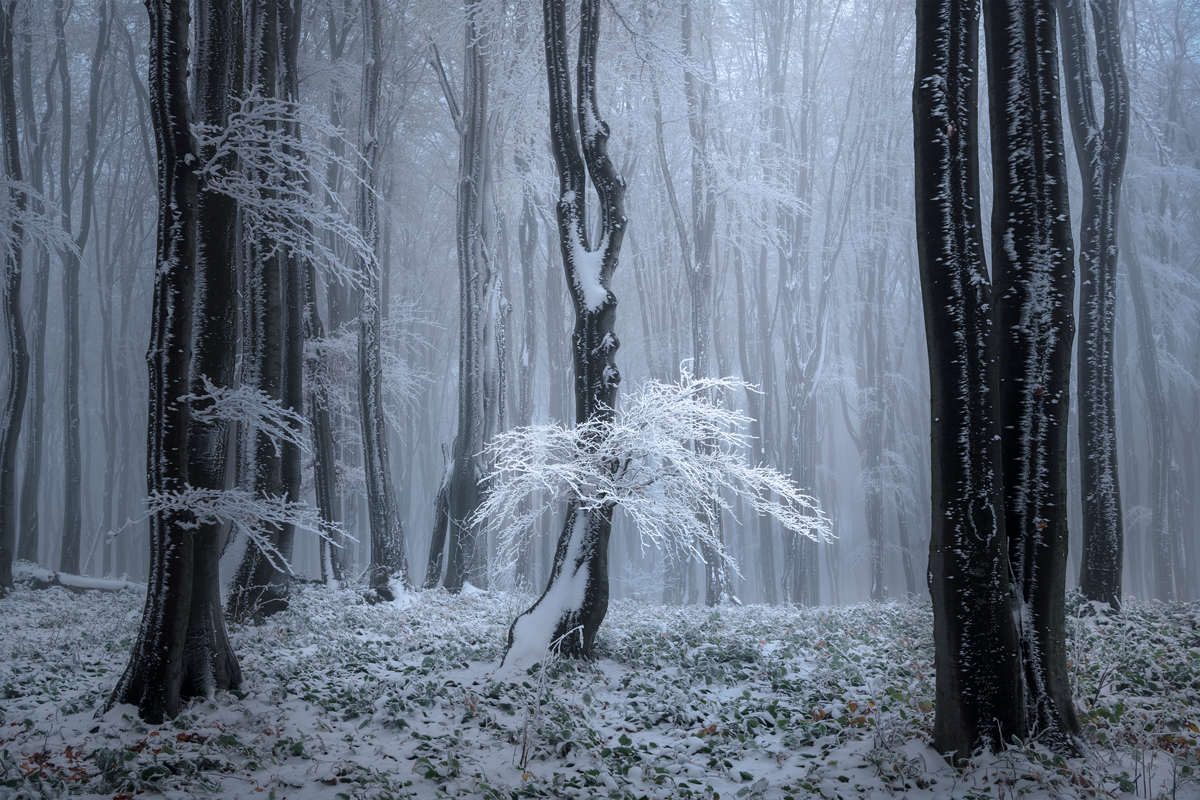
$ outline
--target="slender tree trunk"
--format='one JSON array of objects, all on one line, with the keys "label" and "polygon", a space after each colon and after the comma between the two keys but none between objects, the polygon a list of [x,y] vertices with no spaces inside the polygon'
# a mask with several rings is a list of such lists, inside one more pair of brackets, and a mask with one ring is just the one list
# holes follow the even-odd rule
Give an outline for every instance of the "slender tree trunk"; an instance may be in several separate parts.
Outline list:
[{"label": "slender tree trunk", "polygon": [[[572,123],[565,0],[543,0],[544,34],[550,101],[551,145],[559,177],[560,192],[556,210],[560,248],[575,315],[572,343],[577,421],[609,422],[613,418],[620,375],[614,360],[619,343],[614,333],[616,299],[609,288],[626,228],[624,201],[625,184],[607,155],[609,127],[599,116],[596,67],[600,29],[600,0],[582,0],[577,72],[578,134]],[[580,498],[569,506],[547,587],[537,602],[512,623],[503,664],[517,670],[543,660],[550,647],[570,656],[589,657],[608,604],[608,542],[611,531],[612,505],[600,498]],[[594,246],[588,243],[585,176],[590,174],[600,206],[600,229]]]},{"label": "slender tree trunk", "polygon": [[[83,169],[83,186],[79,231],[75,238],[75,249],[65,252],[63,288],[65,328],[64,389],[64,524],[59,571],[72,574],[79,573],[82,518],[81,492],[82,468],[79,407],[80,340],[79,319],[79,288],[80,260],[90,234],[95,193],[95,169],[98,148],[100,115],[99,105],[103,62],[109,41],[110,19],[107,3],[101,1],[98,38],[90,69],[89,108]],[[60,201],[62,205],[64,229],[71,234],[72,225],[71,110],[72,97],[67,54],[63,2],[59,0],[55,14],[58,43],[58,59],[62,96],[62,132],[60,176]]]},{"label": "slender tree trunk", "polygon": [[[180,400],[189,390],[198,185],[196,152],[189,127],[191,117],[187,84],[188,0],[149,0],[150,32],[150,106],[158,160],[159,213],[150,347],[147,354],[150,382],[149,428],[147,439],[147,469],[151,493],[178,492],[188,485],[187,443],[188,403]],[[193,577],[193,543],[190,513],[160,511],[151,516],[149,585],[140,629],[128,665],[104,708],[123,703],[136,705],[143,720],[154,725],[179,712],[183,701],[181,686]]]},{"label": "slender tree trunk", "polygon": [[[281,256],[283,305],[283,363],[282,404],[299,418],[303,413],[304,401],[304,361],[306,281],[304,256],[288,248]],[[280,48],[280,64],[279,85],[283,100],[294,110],[298,110],[300,101],[298,52],[301,34],[302,0],[278,0]],[[300,448],[295,443],[284,441],[281,446],[281,469],[282,487],[288,502],[301,502],[302,462]],[[290,563],[293,557],[295,528],[293,523],[285,523],[280,532],[280,553]],[[285,131],[290,140],[294,140],[293,153],[299,149],[301,134],[299,122],[294,119],[285,125]],[[297,437],[301,434],[298,423],[292,423]],[[300,176],[290,174],[289,179],[298,180]]]},{"label": "slender tree trunk", "polygon": [[[50,249],[45,242],[37,244],[37,270],[34,277],[33,317],[29,333],[32,343],[24,464],[20,494],[20,505],[18,558],[34,563],[39,561],[39,507],[42,471],[45,388],[45,347],[49,289]],[[26,140],[31,150],[31,183],[40,197],[44,192],[44,168],[46,147],[49,141],[48,128],[53,111],[52,105],[49,101],[39,125],[35,111],[31,63],[33,45],[30,24],[22,35],[23,43],[20,63],[22,106],[26,121]],[[46,87],[58,66],[54,60],[46,80]],[[33,209],[34,213],[44,213],[45,209],[36,200]]]},{"label": "slender tree trunk", "polygon": [[27,205],[26,194],[15,186],[22,181],[20,158],[15,88],[13,31],[16,0],[9,0],[0,10],[0,132],[4,177],[10,182],[8,204],[12,215],[9,221],[11,241],[4,249],[3,318],[8,356],[8,387],[3,410],[3,424],[0,428],[0,598],[13,588],[12,565],[17,532],[16,475],[17,450],[28,385],[29,362],[20,303],[23,228],[20,219]]},{"label": "slender tree trunk", "polygon": [[1104,93],[1103,124],[1096,113],[1083,0],[1058,0],[1058,16],[1062,28],[1064,83],[1079,169],[1084,182],[1079,241],[1080,304],[1078,368],[1079,385],[1079,436],[1083,522],[1079,585],[1085,597],[1119,607],[1121,601],[1124,531],[1118,467],[1114,375],[1114,332],[1118,253],[1118,220],[1121,186],[1128,142],[1129,88],[1120,42],[1120,18],[1117,0],[1099,0],[1090,4],[1097,46],[1098,77]]},{"label": "slender tree trunk", "polygon": [[[241,251],[243,268],[242,349],[242,384],[255,388],[272,401],[283,403],[283,358],[285,327],[282,293],[284,255],[267,234],[243,222]],[[235,619],[246,620],[257,614],[269,615],[286,607],[287,576],[273,565],[272,559],[235,527],[233,543],[226,551],[227,569],[234,569],[229,595],[224,598],[227,612]],[[279,59],[279,0],[249,0],[244,11],[245,60],[242,87],[245,97],[254,92],[265,99],[275,97],[278,83]],[[281,452],[255,423],[241,425],[239,480],[256,495],[278,497],[284,493]],[[269,546],[282,552],[282,531],[278,525],[265,526]],[[258,185],[270,185],[269,177],[259,173],[249,178]],[[271,121],[264,124],[272,131],[277,123]]]},{"label": "slender tree trunk", "polygon": [[396,504],[387,449],[386,420],[383,412],[381,342],[382,313],[380,304],[381,280],[378,252],[379,237],[377,179],[381,145],[378,128],[382,64],[381,15],[379,0],[363,0],[364,50],[362,105],[359,135],[359,147],[363,165],[358,188],[358,225],[371,250],[369,257],[359,256],[357,266],[364,282],[360,296],[358,350],[363,448],[371,538],[371,555],[368,579],[370,595],[386,601],[394,598],[388,583],[395,578],[408,587],[408,572],[402,527]]}]

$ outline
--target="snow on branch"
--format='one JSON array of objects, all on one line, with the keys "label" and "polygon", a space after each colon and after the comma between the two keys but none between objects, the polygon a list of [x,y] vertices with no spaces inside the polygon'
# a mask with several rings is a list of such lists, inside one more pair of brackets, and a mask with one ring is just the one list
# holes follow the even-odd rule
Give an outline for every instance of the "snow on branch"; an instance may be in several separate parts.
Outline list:
[{"label": "snow on branch", "polygon": [[[250,226],[278,247],[299,253],[325,268],[338,280],[361,288],[363,277],[336,252],[324,235],[332,234],[368,264],[375,264],[374,248],[363,238],[351,212],[335,193],[326,191],[319,177],[332,165],[338,165],[344,175],[358,176],[360,155],[341,130],[314,108],[260,95],[255,89],[246,98],[235,98],[238,106],[223,129],[201,125],[192,126],[202,152],[213,154],[199,170],[206,189],[235,199]],[[311,134],[302,138],[291,135],[291,129],[305,128]],[[348,155],[338,154],[328,143],[336,140]]]},{"label": "snow on branch", "polygon": [[[181,400],[191,402],[190,417],[192,421],[207,424],[219,421],[246,422],[265,434],[279,454],[281,442],[291,443],[305,454],[310,452],[310,442],[304,434],[306,421],[303,416],[287,408],[267,394],[249,386],[241,386],[236,389],[216,386],[205,376],[201,376],[205,394],[198,395],[192,394],[182,396]],[[211,401],[208,405],[201,401]]]},{"label": "snow on branch", "polygon": [[[521,541],[533,531],[541,515],[570,499],[586,507],[620,506],[637,527],[643,544],[686,551],[701,559],[702,545],[730,560],[715,533],[719,512],[734,513],[728,496],[741,496],[755,513],[771,514],[791,531],[817,541],[832,539],[830,521],[813,500],[783,474],[767,467],[754,467],[741,455],[750,443],[748,416],[715,400],[722,392],[755,388],[731,378],[696,378],[684,371],[678,383],[647,382],[629,399],[614,422],[589,421],[568,429],[553,424],[513,429],[497,435],[486,449],[492,472],[484,479],[491,489],[475,515],[474,522],[497,532],[501,563],[514,560]],[[541,504],[531,503],[540,492]]]},{"label": "snow on branch", "polygon": [[[0,254],[6,255],[14,251],[21,242],[16,238],[20,236],[49,249],[78,253],[74,240],[61,224],[62,217],[57,205],[38,192],[30,183],[0,176]],[[21,210],[15,200],[20,193],[26,196],[25,208]]]},{"label": "snow on branch", "polygon": [[[412,304],[393,302],[381,328],[382,379],[384,396],[384,414],[388,425],[398,433],[402,431],[401,409],[415,409],[419,398],[419,390],[430,377],[412,364],[414,355],[430,346],[417,326],[432,324],[419,315]],[[358,374],[358,347],[357,322],[342,327],[323,338],[306,342],[308,367],[311,371],[306,380],[323,389],[331,408],[341,420],[354,420],[356,413]],[[358,441],[359,429],[356,423],[339,432],[338,439],[344,441]]]},{"label": "snow on branch", "polygon": [[334,547],[341,547],[342,538],[357,541],[339,525],[322,520],[316,507],[303,502],[292,502],[281,496],[263,495],[238,489],[212,490],[188,486],[180,491],[152,492],[147,499],[147,515],[163,513],[190,515],[192,520],[179,523],[182,527],[194,527],[204,524],[230,523],[246,534],[248,539],[264,556],[274,569],[292,574],[291,566],[271,541],[271,530],[290,523],[297,529],[313,532]]}]

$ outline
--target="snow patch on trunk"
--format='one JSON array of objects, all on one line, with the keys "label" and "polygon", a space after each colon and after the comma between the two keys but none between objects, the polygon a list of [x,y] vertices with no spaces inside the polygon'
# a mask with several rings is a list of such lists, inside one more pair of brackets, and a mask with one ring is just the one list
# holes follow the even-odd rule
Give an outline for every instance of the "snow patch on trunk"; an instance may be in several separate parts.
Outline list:
[{"label": "snow patch on trunk", "polygon": [[[573,510],[574,518],[566,555],[562,563],[562,571],[552,582],[546,593],[532,609],[514,622],[512,630],[512,644],[493,677],[498,681],[519,681],[529,668],[538,663],[544,664],[556,643],[552,638],[560,620],[581,610],[586,592],[589,561],[581,556],[584,540],[588,533],[589,512],[581,506]],[[580,635],[576,630],[567,635]]]}]

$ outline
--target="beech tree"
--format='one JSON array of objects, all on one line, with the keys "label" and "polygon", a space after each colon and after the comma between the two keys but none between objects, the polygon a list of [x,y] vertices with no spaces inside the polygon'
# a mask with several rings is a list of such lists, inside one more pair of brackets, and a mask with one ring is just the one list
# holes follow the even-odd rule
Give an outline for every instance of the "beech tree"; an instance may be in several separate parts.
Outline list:
[{"label": "beech tree", "polygon": [[[159,202],[151,342],[147,355],[150,379],[149,428],[147,438],[147,477],[150,492],[179,492],[188,484],[188,400],[192,338],[199,179],[195,168],[198,161],[190,126],[192,115],[188,94],[189,0],[148,0],[151,33],[149,86],[151,115],[157,157]],[[153,724],[177,715],[186,699],[182,690],[185,639],[190,611],[194,562],[192,514],[181,508],[168,508],[150,514],[150,576],[142,620],[128,664],[104,708],[123,702],[137,706],[142,719]]]},{"label": "beech tree", "polygon": [[[544,41],[549,92],[550,141],[559,180],[559,193],[556,209],[559,246],[575,316],[572,344],[576,422],[604,428],[613,418],[620,375],[614,360],[619,343],[614,332],[616,300],[610,288],[627,225],[624,213],[625,182],[608,155],[609,126],[600,116],[596,68],[600,33],[600,0],[582,0],[575,88],[577,121],[572,121],[572,84],[569,71],[569,43],[565,0],[543,0]],[[609,595],[608,548],[613,509],[612,504],[584,504],[574,500],[569,502],[547,586],[535,604],[512,623],[508,639],[510,651],[519,640],[541,641],[546,629],[551,631],[549,641],[560,641],[564,655],[590,656],[597,631],[607,611]],[[585,202],[589,175],[598,198],[600,225],[594,243],[589,236]]]},{"label": "beech tree", "polygon": [[1059,0],[1057,6],[1063,44],[1064,84],[1078,166],[1084,183],[1079,242],[1080,304],[1078,368],[1082,508],[1082,556],[1079,579],[1080,590],[1087,598],[1120,607],[1124,542],[1123,517],[1117,460],[1118,447],[1114,393],[1114,347],[1120,198],[1128,141],[1129,113],[1129,84],[1121,49],[1119,4],[1118,0],[1092,0],[1089,4],[1096,44],[1096,70],[1103,93],[1103,120],[1097,112],[1085,8],[1082,0]]},{"label": "beech tree", "polygon": [[984,4],[993,165],[992,272],[989,278],[980,221],[977,137],[978,3],[968,0],[918,3],[914,111],[917,229],[930,365],[933,506],[929,570],[934,612],[937,686],[934,745],[956,763],[978,747],[1002,748],[1010,739],[1038,733],[1060,748],[1073,749],[1079,728],[1067,680],[1065,640],[1066,496],[1066,420],[1069,391],[1073,269],[1059,103],[1055,19],[1049,9],[1031,0],[990,0]]},{"label": "beech tree", "polygon": [[392,599],[393,595],[388,585],[393,578],[408,586],[408,571],[402,527],[396,503],[387,450],[386,423],[383,406],[381,339],[382,313],[380,301],[381,279],[378,251],[379,225],[376,181],[381,145],[378,122],[382,68],[381,17],[379,0],[363,0],[362,10],[364,51],[362,105],[359,132],[361,171],[357,189],[358,226],[367,247],[358,252],[357,270],[363,282],[359,297],[359,329],[358,350],[362,433],[371,539],[371,559],[368,578],[369,590],[380,599]]}]

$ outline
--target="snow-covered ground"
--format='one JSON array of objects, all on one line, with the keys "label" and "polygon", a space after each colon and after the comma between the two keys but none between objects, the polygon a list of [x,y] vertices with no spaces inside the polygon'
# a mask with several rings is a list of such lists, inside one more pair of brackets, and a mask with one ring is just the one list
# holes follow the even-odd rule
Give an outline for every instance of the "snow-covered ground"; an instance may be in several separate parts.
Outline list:
[{"label": "snow-covered ground", "polygon": [[423,592],[371,607],[353,593],[298,586],[289,611],[231,632],[246,680],[241,691],[194,703],[175,722],[145,726],[128,706],[94,718],[125,664],[141,614],[142,590],[127,586],[117,591],[18,588],[0,607],[0,799],[50,797],[286,798],[585,797],[642,798],[880,798],[897,794],[926,798],[1131,797],[1195,798],[1200,714],[1200,606],[1132,604],[1117,618],[1071,615],[1071,665],[1092,751],[1086,758],[1062,761],[1034,745],[1015,747],[1000,757],[977,756],[968,771],[951,770],[928,744],[932,715],[931,617],[927,606],[905,603],[817,609],[665,607],[629,601],[613,604],[598,639],[601,657],[595,664],[561,663],[531,670],[517,685],[492,682],[510,622],[533,598],[508,594]]}]

